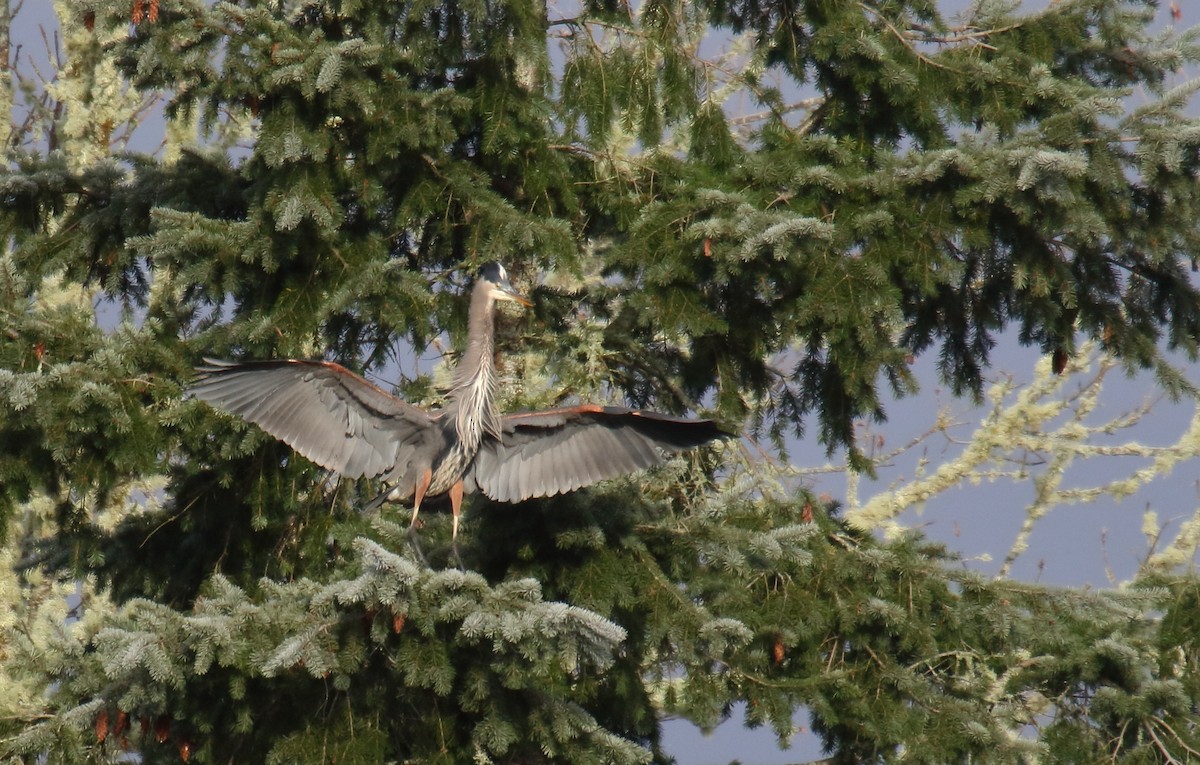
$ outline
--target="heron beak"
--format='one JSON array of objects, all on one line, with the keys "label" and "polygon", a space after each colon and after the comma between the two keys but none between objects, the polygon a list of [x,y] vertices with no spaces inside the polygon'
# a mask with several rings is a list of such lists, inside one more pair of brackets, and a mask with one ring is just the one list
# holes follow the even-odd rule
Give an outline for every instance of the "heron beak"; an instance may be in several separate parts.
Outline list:
[{"label": "heron beak", "polygon": [[503,285],[496,285],[492,294],[495,299],[516,302],[524,306],[529,307],[534,304],[528,298],[515,291],[508,283]]}]

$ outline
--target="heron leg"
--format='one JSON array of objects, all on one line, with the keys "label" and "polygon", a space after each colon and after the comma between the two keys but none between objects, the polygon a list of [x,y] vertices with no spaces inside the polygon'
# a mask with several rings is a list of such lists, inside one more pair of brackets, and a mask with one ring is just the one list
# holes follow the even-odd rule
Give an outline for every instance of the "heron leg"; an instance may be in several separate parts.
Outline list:
[{"label": "heron leg", "polygon": [[412,519],[410,524],[410,528],[415,528],[417,523],[420,506],[432,480],[432,471],[428,469],[420,476],[415,487],[413,496],[414,498]]},{"label": "heron leg", "polygon": [[460,480],[452,485],[448,492],[452,510],[452,540],[456,540],[458,531],[461,506],[464,494],[464,482]]},{"label": "heron leg", "polygon": [[452,514],[452,538],[451,547],[454,558],[458,564],[459,568],[463,568],[462,561],[457,545],[457,536],[459,524],[460,513],[464,492],[464,485],[461,479],[450,487],[448,493],[451,504]]},{"label": "heron leg", "polygon": [[408,533],[410,545],[417,557],[425,567],[429,567],[429,563],[420,547],[417,536],[417,522],[420,506],[431,482],[432,476],[432,470],[426,470],[418,480],[414,490],[413,514]]}]

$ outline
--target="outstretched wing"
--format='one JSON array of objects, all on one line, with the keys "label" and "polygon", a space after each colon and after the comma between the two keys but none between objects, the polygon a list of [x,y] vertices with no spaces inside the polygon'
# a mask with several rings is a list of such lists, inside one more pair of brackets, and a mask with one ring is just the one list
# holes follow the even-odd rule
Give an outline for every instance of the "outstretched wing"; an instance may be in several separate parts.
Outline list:
[{"label": "outstretched wing", "polygon": [[497,501],[513,502],[572,491],[605,479],[612,478],[663,463],[667,454],[673,454],[729,435],[710,420],[695,420],[615,407],[580,406],[546,411],[506,415],[502,419],[503,437],[500,442],[487,438],[476,457],[469,477],[482,493]]},{"label": "outstretched wing", "polygon": [[408,463],[437,418],[389,394],[336,363],[287,359],[240,363],[205,358],[206,366],[196,368],[202,377],[188,390],[189,395],[254,423],[317,464],[350,478],[380,476]]}]

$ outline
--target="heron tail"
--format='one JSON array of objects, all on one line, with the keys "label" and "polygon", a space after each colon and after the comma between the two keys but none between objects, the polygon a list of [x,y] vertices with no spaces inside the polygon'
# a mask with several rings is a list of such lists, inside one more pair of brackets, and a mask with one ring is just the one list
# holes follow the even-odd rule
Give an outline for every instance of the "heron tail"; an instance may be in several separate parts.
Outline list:
[{"label": "heron tail", "polygon": [[389,499],[394,490],[393,488],[387,488],[364,505],[362,509],[362,513],[373,513],[379,510]]}]

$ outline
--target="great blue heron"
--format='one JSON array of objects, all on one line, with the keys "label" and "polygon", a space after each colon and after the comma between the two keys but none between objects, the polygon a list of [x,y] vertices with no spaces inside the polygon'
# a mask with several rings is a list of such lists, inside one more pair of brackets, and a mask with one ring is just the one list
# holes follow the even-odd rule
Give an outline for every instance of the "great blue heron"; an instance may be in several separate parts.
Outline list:
[{"label": "great blue heron", "polygon": [[427,412],[401,400],[335,363],[289,359],[239,363],[207,359],[200,380],[189,390],[192,396],[250,421],[317,464],[349,478],[380,478],[392,486],[376,502],[412,500],[414,525],[424,498],[448,493],[453,515],[452,539],[456,539],[462,495],[478,490],[495,501],[512,502],[559,494],[662,463],[666,453],[676,453],[728,435],[711,420],[683,418],[624,408],[581,405],[549,410],[500,415],[495,404],[494,315],[496,301],[514,301],[526,306],[532,303],[514,290],[503,267],[495,263],[482,266],[470,297],[467,349],[456,371],[444,410]]}]

